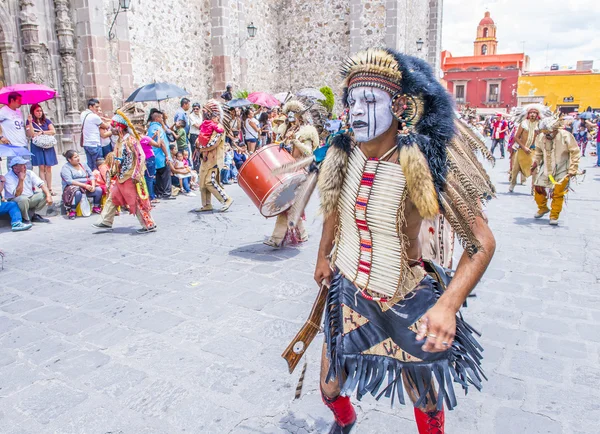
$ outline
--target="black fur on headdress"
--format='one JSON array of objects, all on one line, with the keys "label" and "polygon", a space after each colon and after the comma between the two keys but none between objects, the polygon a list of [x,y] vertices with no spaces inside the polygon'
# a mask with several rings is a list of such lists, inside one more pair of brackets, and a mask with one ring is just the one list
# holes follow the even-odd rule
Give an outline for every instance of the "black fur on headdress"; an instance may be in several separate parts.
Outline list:
[{"label": "black fur on headdress", "polygon": [[436,189],[439,194],[444,188],[447,171],[447,155],[446,146],[455,134],[454,122],[455,118],[454,107],[450,96],[436,78],[431,67],[422,59],[398,53],[388,48],[387,51],[396,58],[402,72],[402,92],[409,95],[420,97],[424,101],[423,115],[415,126],[416,135],[415,139],[421,151],[425,156],[429,165]]}]

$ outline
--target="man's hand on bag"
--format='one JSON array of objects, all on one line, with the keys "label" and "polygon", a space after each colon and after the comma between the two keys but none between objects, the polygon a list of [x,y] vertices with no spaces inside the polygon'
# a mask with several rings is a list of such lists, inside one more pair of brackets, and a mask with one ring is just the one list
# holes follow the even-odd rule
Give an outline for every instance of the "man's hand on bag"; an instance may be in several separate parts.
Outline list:
[{"label": "man's hand on bag", "polygon": [[426,312],[426,313],[421,319],[421,323],[416,339],[418,341],[426,339],[425,343],[422,347],[423,351],[432,352],[442,352],[448,350],[451,346],[455,336],[456,330],[456,312],[452,309],[439,302]]}]

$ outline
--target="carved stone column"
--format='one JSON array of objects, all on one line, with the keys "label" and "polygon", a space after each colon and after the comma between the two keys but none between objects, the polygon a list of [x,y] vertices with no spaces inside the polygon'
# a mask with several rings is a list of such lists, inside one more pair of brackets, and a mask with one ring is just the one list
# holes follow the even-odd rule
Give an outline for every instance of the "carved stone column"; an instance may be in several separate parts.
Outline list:
[{"label": "carved stone column", "polygon": [[44,67],[45,63],[40,52],[40,48],[37,19],[35,8],[33,0],[20,0],[20,12],[22,40],[22,44],[24,55],[26,74],[27,81],[38,83],[43,83],[45,78]]},{"label": "carved stone column", "polygon": [[79,111],[78,90],[78,82],[76,60],[76,54],[74,42],[74,32],[73,25],[70,14],[70,9],[69,0],[54,0],[55,11],[56,19],[55,23],[59,46],[61,74],[63,91],[63,99],[65,104],[66,116],[66,121],[70,123],[76,122]]}]

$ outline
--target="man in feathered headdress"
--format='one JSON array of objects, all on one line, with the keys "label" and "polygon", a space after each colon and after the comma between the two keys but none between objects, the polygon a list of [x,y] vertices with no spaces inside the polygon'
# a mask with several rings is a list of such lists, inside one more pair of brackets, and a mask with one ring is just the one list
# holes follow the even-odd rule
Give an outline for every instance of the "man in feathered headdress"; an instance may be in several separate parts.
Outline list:
[{"label": "man in feathered headdress", "polygon": [[[231,206],[233,199],[227,195],[223,186],[220,180],[220,172],[224,165],[224,151],[225,137],[229,131],[225,130],[225,114],[220,103],[214,100],[210,100],[203,106],[203,113],[204,121],[200,129],[200,134],[196,143],[196,152],[200,152],[202,156],[202,160],[199,173],[199,183],[202,203],[202,207],[195,210],[197,212],[205,212],[213,210],[212,201],[212,196],[222,203],[221,212],[227,211]],[[227,122],[227,130],[229,126]]]},{"label": "man in feathered headdress", "polygon": [[549,115],[549,109],[541,104],[532,104],[527,106],[514,116],[513,120],[517,128],[514,138],[515,146],[513,144],[512,157],[512,165],[509,192],[513,192],[516,185],[519,172],[523,181],[531,176],[532,155],[535,141],[539,132],[539,123],[543,116],[545,117]]},{"label": "man in feathered headdress", "polygon": [[[491,159],[489,152],[466,125],[457,122],[450,96],[437,81],[431,69],[424,61],[389,50],[371,49],[351,57],[344,64],[344,102],[348,107],[353,135],[345,132],[332,136],[326,156],[320,167],[318,179],[324,223],[314,276],[318,284],[329,285],[326,301],[321,383],[323,401],[332,410],[335,420],[330,433],[349,433],[356,420],[356,414],[349,398],[356,390],[358,399],[368,393],[404,400],[404,387],[413,402],[419,433],[444,432],[444,401],[451,410],[456,404],[452,379],[466,389],[469,383],[480,389],[483,376],[480,366],[481,348],[473,336],[473,330],[458,314],[459,309],[484,272],[494,252],[495,242],[483,213],[482,203],[493,196],[495,189],[473,152],[479,150]],[[422,261],[419,233],[423,219],[434,219],[441,212],[456,233],[465,250],[452,281],[439,266]]]},{"label": "man in feathered headdress", "polygon": [[[549,225],[558,225],[558,221],[569,186],[570,179],[577,176],[580,158],[580,151],[576,141],[572,134],[562,128],[562,122],[557,117],[548,117],[541,121],[539,127],[541,132],[536,139],[536,147],[532,170],[540,168],[534,180],[534,197],[538,207],[538,211],[533,217],[542,218],[545,214],[550,213]],[[548,196],[552,197],[551,208],[548,208]]]},{"label": "man in feathered headdress", "polygon": [[145,155],[140,143],[140,137],[131,122],[122,111],[118,110],[112,119],[111,125],[114,134],[119,136],[113,152],[113,159],[108,158],[110,168],[107,175],[114,183],[107,182],[107,188],[110,188],[108,198],[102,211],[100,221],[92,225],[96,228],[106,230],[112,229],[114,218],[119,206],[127,206],[130,213],[136,215],[142,227],[137,233],[148,233],[156,230],[156,226],[150,213],[151,205],[144,176],[145,168]]}]

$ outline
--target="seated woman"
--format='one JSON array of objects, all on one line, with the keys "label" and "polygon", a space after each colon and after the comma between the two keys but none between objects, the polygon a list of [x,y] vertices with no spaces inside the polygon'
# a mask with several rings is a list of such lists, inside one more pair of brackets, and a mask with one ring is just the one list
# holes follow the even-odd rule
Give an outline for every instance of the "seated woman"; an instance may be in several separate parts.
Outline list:
[{"label": "seated woman", "polygon": [[68,150],[62,155],[68,160],[61,170],[61,176],[63,191],[62,199],[68,214],[68,219],[74,219],[76,216],[76,208],[85,193],[86,197],[93,197],[93,204],[92,213],[101,214],[101,207],[102,189],[96,186],[96,180],[91,170],[86,164],[81,162],[79,155],[75,150]]}]

